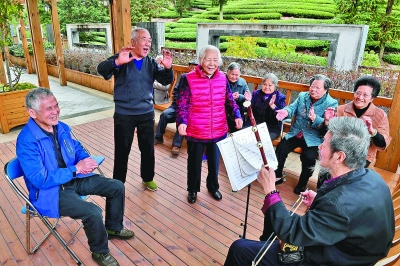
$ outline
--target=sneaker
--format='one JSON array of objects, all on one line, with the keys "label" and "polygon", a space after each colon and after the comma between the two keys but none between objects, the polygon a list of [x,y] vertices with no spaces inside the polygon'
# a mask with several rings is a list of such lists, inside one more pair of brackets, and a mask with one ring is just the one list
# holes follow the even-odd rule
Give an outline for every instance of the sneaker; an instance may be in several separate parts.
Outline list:
[{"label": "sneaker", "polygon": [[157,138],[157,136],[154,140],[154,143],[157,144],[162,144],[163,142],[163,138]]},{"label": "sneaker", "polygon": [[158,188],[157,184],[155,183],[157,182],[151,181],[147,182],[143,181],[143,183],[147,188],[148,189],[152,191],[156,191]]},{"label": "sneaker", "polygon": [[119,264],[113,256],[109,253],[92,253],[92,257],[95,262],[99,265],[102,266],[119,266]]},{"label": "sneaker", "polygon": [[180,148],[176,146],[173,146],[171,152],[173,155],[179,155],[180,151]]},{"label": "sneaker", "polygon": [[127,229],[123,229],[121,231],[117,231],[107,230],[108,238],[109,239],[118,239],[125,240],[133,238],[135,235],[133,231]]}]

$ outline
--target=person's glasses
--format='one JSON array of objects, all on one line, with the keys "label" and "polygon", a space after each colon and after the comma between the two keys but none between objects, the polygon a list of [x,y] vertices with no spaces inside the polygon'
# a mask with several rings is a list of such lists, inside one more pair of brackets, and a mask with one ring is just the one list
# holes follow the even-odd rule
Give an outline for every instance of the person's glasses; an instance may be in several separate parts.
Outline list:
[{"label": "person's glasses", "polygon": [[368,98],[372,95],[370,94],[364,93],[360,91],[356,91],[355,94],[355,95],[359,97],[359,96],[363,96],[363,98]]}]

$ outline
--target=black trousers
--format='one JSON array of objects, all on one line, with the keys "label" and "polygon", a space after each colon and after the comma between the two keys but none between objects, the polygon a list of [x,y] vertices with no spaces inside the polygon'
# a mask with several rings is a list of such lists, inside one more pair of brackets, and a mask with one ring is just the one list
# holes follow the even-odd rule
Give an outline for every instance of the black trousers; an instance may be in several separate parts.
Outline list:
[{"label": "black trousers", "polygon": [[126,178],[129,156],[134,136],[135,129],[137,128],[138,145],[141,154],[140,173],[142,179],[146,182],[152,181],[154,177],[155,171],[154,139],[154,127],[155,123],[154,118],[154,112],[142,115],[122,115],[114,112],[114,142],[115,146],[114,157],[114,163],[113,178],[125,182]]},{"label": "black trousers", "polygon": [[278,162],[278,167],[275,171],[276,177],[282,177],[284,165],[288,155],[293,150],[298,147],[302,147],[302,152],[300,156],[300,159],[302,163],[302,169],[297,187],[301,188],[305,188],[307,184],[310,177],[312,176],[318,155],[318,146],[314,146],[308,147],[304,139],[302,138],[293,137],[288,139],[283,138],[278,145],[275,152]]},{"label": "black trousers", "polygon": [[208,168],[208,173],[206,183],[208,191],[213,192],[217,191],[219,188],[218,178],[218,174],[220,159],[220,152],[215,142],[211,142],[207,143],[199,142],[187,141],[188,150],[187,151],[188,155],[187,178],[187,191],[192,192],[200,192],[201,180],[202,158],[204,149],[206,149],[207,160]]},{"label": "black trousers", "polygon": [[[123,228],[123,223],[125,200],[125,189],[123,183],[117,180],[110,179],[100,175],[94,175],[84,178],[80,178],[74,179],[65,184],[59,193],[59,211],[61,216],[67,216],[76,219],[81,219],[84,226],[84,230],[86,234],[91,252],[100,253],[109,253],[108,240],[106,229],[114,231],[121,231]],[[98,195],[106,198],[105,215],[105,223],[103,223],[102,209],[97,205],[91,202],[82,200],[79,195]]]}]

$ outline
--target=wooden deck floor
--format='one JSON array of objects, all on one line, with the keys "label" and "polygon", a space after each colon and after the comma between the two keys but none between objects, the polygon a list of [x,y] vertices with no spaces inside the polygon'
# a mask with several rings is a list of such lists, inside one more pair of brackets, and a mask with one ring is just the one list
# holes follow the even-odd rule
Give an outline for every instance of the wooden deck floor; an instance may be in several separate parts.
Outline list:
[{"label": "wooden deck floor", "polygon": [[[162,145],[156,145],[156,173],[155,180],[159,186],[158,192],[152,192],[145,189],[139,176],[140,158],[136,138],[131,151],[126,188],[126,200],[124,226],[135,232],[136,238],[127,241],[115,240],[108,241],[112,255],[116,257],[121,265],[223,265],[229,246],[242,234],[245,215],[247,188],[237,192],[232,192],[223,162],[221,163],[219,180],[223,197],[222,201],[215,201],[207,192],[205,181],[207,165],[203,164],[203,176],[201,191],[195,204],[188,204],[186,197],[186,162],[187,158],[185,141],[180,156],[172,156],[170,152],[173,131],[167,131]],[[52,235],[35,254],[28,256],[24,249],[25,241],[24,217],[19,210],[23,203],[14,194],[4,179],[1,170],[0,181],[0,265],[74,265],[74,262]],[[107,176],[112,177],[113,157],[113,122],[112,117],[72,127],[76,134],[93,154],[106,156],[106,160],[101,166]],[[261,208],[264,195],[259,184],[255,181],[251,187],[251,191],[246,238],[257,239],[261,233],[263,222]],[[70,246],[86,265],[95,265],[91,258],[84,231],[80,230]],[[289,206],[298,198],[292,191],[297,181],[297,174],[287,171],[287,181],[278,187],[285,203]],[[4,164],[15,156],[15,141],[0,144],[0,166],[2,170]],[[76,222],[68,218],[64,218],[57,228],[66,239],[77,226]],[[39,220],[33,226],[33,240],[37,241],[44,229]],[[104,207],[104,198],[92,197],[100,206]],[[308,188],[315,190],[315,182],[311,181]],[[300,213],[304,212],[305,207],[301,206]]]}]

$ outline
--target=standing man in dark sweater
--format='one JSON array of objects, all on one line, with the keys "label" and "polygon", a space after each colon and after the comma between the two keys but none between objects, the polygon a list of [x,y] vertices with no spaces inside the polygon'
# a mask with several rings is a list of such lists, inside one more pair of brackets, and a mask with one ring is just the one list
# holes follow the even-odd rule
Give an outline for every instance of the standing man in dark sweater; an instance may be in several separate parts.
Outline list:
[{"label": "standing man in dark sweater", "polygon": [[157,184],[153,181],[154,175],[155,160],[154,151],[154,117],[153,96],[152,92],[154,79],[165,85],[172,83],[173,79],[172,62],[172,55],[168,52],[163,52],[163,61],[164,68],[158,65],[155,59],[148,57],[148,52],[150,51],[152,39],[148,31],[143,28],[137,28],[131,31],[131,47],[123,47],[119,53],[112,56],[98,65],[98,72],[107,80],[114,76],[115,80],[114,91],[115,112],[114,115],[114,146],[115,144],[113,178],[125,182],[126,180],[128,159],[134,136],[135,129],[137,128],[137,133],[139,149],[141,153],[141,163],[140,174],[144,184],[148,189],[154,191],[158,189]]}]

